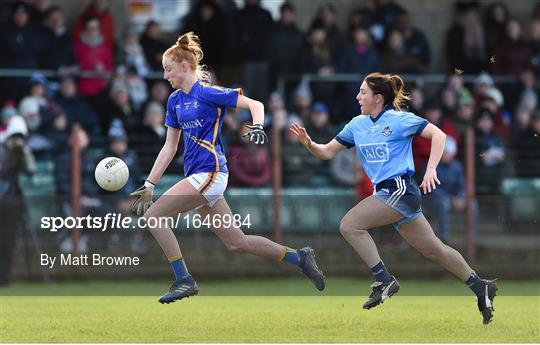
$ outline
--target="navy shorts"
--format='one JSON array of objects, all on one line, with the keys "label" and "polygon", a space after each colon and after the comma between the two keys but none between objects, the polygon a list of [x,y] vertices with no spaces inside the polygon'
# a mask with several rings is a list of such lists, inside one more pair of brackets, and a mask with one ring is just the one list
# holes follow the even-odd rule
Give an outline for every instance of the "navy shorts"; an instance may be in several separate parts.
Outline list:
[{"label": "navy shorts", "polygon": [[375,187],[374,195],[380,200],[404,216],[403,218],[393,224],[396,229],[399,230],[400,225],[415,219],[417,217],[422,213],[421,204],[421,192],[415,180],[409,174],[404,174],[404,175],[389,179],[378,183]]}]

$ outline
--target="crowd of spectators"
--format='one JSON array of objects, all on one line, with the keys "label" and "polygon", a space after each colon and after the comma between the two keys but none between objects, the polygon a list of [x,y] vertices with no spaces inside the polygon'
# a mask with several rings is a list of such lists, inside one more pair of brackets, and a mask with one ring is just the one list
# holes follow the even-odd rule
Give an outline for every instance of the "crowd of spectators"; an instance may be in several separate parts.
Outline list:
[{"label": "crowd of spectators", "polygon": [[[194,31],[201,39],[205,54],[203,62],[209,66],[217,83],[244,87],[245,94],[266,102],[267,128],[280,131],[283,144],[282,161],[284,186],[350,185],[358,181],[357,169],[351,169],[348,177],[340,168],[313,158],[286,130],[294,122],[304,125],[315,141],[326,142],[332,139],[346,121],[358,113],[357,95],[358,83],[311,82],[294,85],[285,97],[270,92],[275,86],[276,76],[289,73],[311,73],[326,77],[336,73],[365,74],[374,71],[401,74],[421,74],[429,71],[432,53],[426,35],[415,26],[405,8],[391,0],[373,0],[351,12],[344,30],[337,24],[337,8],[329,2],[321,5],[307,30],[303,32],[296,24],[296,11],[293,3],[283,2],[277,22],[256,0],[246,0],[243,8],[236,9],[233,2],[201,0],[194,3],[188,15],[182,18],[179,32]],[[0,68],[48,69],[57,71],[56,77],[48,79],[39,74],[26,78],[1,78],[2,118],[0,130],[5,132],[11,119],[22,116],[28,126],[28,145],[38,159],[61,160],[70,152],[69,137],[73,124],[80,123],[88,139],[87,155],[107,149],[112,141],[111,132],[121,130],[125,148],[137,157],[130,168],[144,174],[149,171],[165,137],[163,122],[168,94],[172,91],[165,81],[147,78],[151,71],[161,71],[161,53],[168,47],[157,21],[148,21],[141,34],[129,29],[122,37],[115,36],[115,21],[110,12],[108,0],[91,0],[69,28],[63,10],[46,0],[11,3],[0,31],[3,52],[0,57]],[[537,151],[540,117],[535,79],[540,72],[540,4],[526,23],[512,17],[504,4],[494,3],[482,9],[476,1],[460,1],[455,3],[455,20],[446,33],[445,46],[449,76],[446,84],[435,89],[413,84],[408,85],[412,99],[408,109],[441,127],[456,143],[455,159],[462,162],[465,132],[470,126],[476,130],[476,177],[478,193],[497,194],[501,178],[508,174],[524,177],[537,176],[540,169]],[[229,108],[224,124],[223,135],[231,171],[231,186],[269,186],[272,176],[270,146],[253,146],[240,139],[250,114]],[[421,176],[430,151],[429,141],[418,138],[414,142],[417,176]],[[495,85],[492,75],[518,76],[516,83]],[[168,173],[181,173],[182,159],[179,154]],[[465,84],[460,74],[478,74],[475,83]],[[343,165],[354,158],[343,156]],[[86,72],[90,77],[79,77]]]},{"label": "crowd of spectators", "polygon": [[[151,72],[161,72],[161,53],[173,42],[165,38],[158,21],[150,20],[140,33],[130,28],[118,38],[115,20],[110,11],[110,0],[90,0],[68,27],[63,8],[51,5],[51,0],[0,1],[0,68],[56,71],[52,78],[37,73],[29,77],[0,77],[0,140],[1,160],[0,200],[10,200],[1,209],[20,223],[10,224],[4,236],[0,272],[0,285],[9,282],[9,264],[16,232],[24,225],[24,203],[13,203],[23,193],[18,178],[19,173],[31,174],[40,169],[33,161],[53,163],[54,186],[61,214],[70,214],[72,144],[76,141],[81,149],[82,190],[81,207],[84,214],[113,209],[129,214],[129,193],[149,171],[165,140],[164,120],[167,98],[172,90],[167,82],[150,77]],[[246,0],[242,8],[227,0],[197,0],[181,20],[177,34],[193,31],[200,37],[205,54],[203,62],[209,67],[215,83],[233,87],[242,87],[247,95],[265,102],[267,114],[265,126],[271,138],[281,137],[281,162],[284,187],[355,186],[359,198],[372,194],[372,187],[353,150],[345,150],[329,163],[311,155],[288,129],[294,123],[305,126],[315,142],[328,142],[359,110],[357,100],[358,82],[312,82],[288,83],[285,96],[274,92],[278,75],[311,73],[323,77],[341,73],[363,75],[375,71],[398,74],[424,74],[431,70],[432,52],[426,34],[415,25],[406,9],[392,0],[372,0],[350,12],[346,25],[337,25],[338,9],[330,2],[321,5],[305,32],[298,27],[294,3],[283,2],[276,22],[258,0]],[[411,99],[408,109],[441,128],[447,135],[447,144],[437,173],[443,184],[427,197],[426,210],[438,216],[437,230],[442,238],[449,236],[449,213],[464,210],[466,190],[464,160],[467,131],[474,130],[476,193],[480,195],[498,195],[503,176],[540,177],[540,117],[537,78],[540,74],[540,1],[536,4],[530,18],[513,18],[505,4],[496,2],[483,7],[475,0],[456,0],[454,8],[454,20],[443,38],[448,77],[442,86],[407,84]],[[222,140],[227,154],[231,187],[268,187],[272,179],[272,144],[259,146],[241,139],[251,118],[246,110],[228,109],[224,119]],[[104,201],[93,198],[100,193],[92,178],[96,162],[106,156],[116,156],[124,159],[130,170],[130,179],[123,189]],[[417,180],[422,178],[430,152],[430,141],[417,136],[413,143]],[[181,148],[166,173],[179,175],[183,172]],[[132,251],[145,250],[139,233],[131,241]],[[495,83],[493,76],[514,77],[515,82]],[[71,251],[71,238],[61,239],[61,250]],[[465,83],[462,73],[477,76],[473,83]],[[474,223],[478,220],[479,204],[473,202]],[[109,247],[119,246],[119,238],[111,237]],[[86,238],[82,236],[79,251],[85,252]],[[71,131],[76,123],[82,129],[75,134]]]}]

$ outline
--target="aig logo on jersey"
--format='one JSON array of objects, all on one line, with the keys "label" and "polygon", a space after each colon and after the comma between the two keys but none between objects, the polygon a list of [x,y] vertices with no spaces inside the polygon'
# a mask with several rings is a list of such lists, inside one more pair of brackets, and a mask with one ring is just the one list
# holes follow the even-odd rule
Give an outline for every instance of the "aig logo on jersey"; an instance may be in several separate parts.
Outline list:
[{"label": "aig logo on jersey", "polygon": [[392,133],[392,131],[389,126],[387,126],[381,131],[383,132],[381,132],[383,136],[387,137],[391,135]]},{"label": "aig logo on jersey", "polygon": [[372,144],[358,145],[363,156],[365,157],[366,161],[370,163],[385,162],[389,160],[389,152],[388,143],[374,143]]}]

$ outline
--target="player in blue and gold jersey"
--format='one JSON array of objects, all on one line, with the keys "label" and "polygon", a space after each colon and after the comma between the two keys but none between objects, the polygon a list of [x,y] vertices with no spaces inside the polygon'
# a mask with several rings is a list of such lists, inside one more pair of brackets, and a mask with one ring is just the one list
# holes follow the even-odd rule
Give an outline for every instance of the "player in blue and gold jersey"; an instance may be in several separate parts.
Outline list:
[{"label": "player in blue and gold jersey", "polygon": [[[323,290],[325,285],[323,273],[317,266],[313,249],[308,247],[296,250],[277,244],[264,237],[244,234],[235,223],[226,221],[234,218],[228,205],[223,196],[228,180],[227,164],[220,138],[220,133],[226,107],[238,107],[248,109],[252,113],[253,124],[248,126],[250,131],[245,135],[256,144],[263,144],[268,140],[263,128],[264,108],[262,103],[242,95],[241,89],[232,89],[211,85],[203,80],[209,80],[208,73],[201,68],[200,64],[203,54],[198,37],[191,32],[179,37],[176,43],[164,52],[162,62],[164,70],[164,77],[176,91],[171,94],[168,100],[165,124],[167,128],[166,140],[144,185],[131,194],[137,198],[133,205],[133,209],[137,214],[146,218],[166,217],[196,209],[201,215],[203,219],[210,215],[211,224],[216,226],[211,229],[225,244],[229,250],[246,253],[270,259],[285,261],[298,266],[307,277],[311,279],[318,290]],[[162,303],[169,303],[198,293],[198,286],[188,271],[175,236],[171,229],[157,222],[160,226],[148,228],[168,258],[176,279],[169,291],[158,300]],[[184,175],[188,177],[180,181],[168,190],[156,203],[152,203],[152,196],[154,188],[176,153],[182,132],[184,139]]]},{"label": "player in blue and gold jersey", "polygon": [[432,140],[432,147],[426,173],[420,186],[425,194],[436,188],[440,183],[437,177],[436,168],[442,156],[446,136],[439,128],[414,114],[401,110],[401,105],[409,99],[404,93],[402,80],[399,76],[373,73],[365,78],[356,97],[361,107],[361,115],[353,118],[335,138],[327,144],[318,144],[313,142],[304,128],[294,125],[290,129],[313,155],[325,160],[331,159],[344,148],[355,147],[363,167],[374,186],[374,194],[364,199],[347,213],[341,221],[340,231],[371,270],[376,282],[372,285],[373,291],[364,305],[364,309],[370,309],[394,294],[399,290],[399,285],[395,277],[390,274],[381,259],[369,230],[392,223],[406,241],[425,256],[441,265],[468,285],[477,297],[477,302],[485,324],[491,321],[493,310],[493,301],[497,288],[494,281],[481,279],[468,265],[461,254],[438,239],[423,214],[420,206],[421,196],[419,188],[412,177],[415,171],[412,153],[412,138],[419,135]]}]

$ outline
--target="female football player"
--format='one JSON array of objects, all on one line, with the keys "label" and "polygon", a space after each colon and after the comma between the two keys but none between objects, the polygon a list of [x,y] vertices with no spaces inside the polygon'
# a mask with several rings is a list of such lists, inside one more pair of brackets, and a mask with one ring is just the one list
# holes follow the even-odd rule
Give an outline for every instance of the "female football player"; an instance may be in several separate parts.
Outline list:
[{"label": "female football player", "polygon": [[[200,66],[203,54],[198,37],[190,32],[179,37],[176,43],[164,52],[162,60],[165,78],[176,91],[169,96],[165,122],[167,127],[166,142],[158,155],[145,184],[131,194],[137,197],[133,205],[133,211],[147,219],[155,217],[166,217],[196,209],[204,220],[208,215],[212,224],[223,224],[211,229],[224,243],[229,250],[247,253],[269,259],[280,260],[299,266],[304,274],[311,279],[318,290],[324,290],[324,277],[321,270],[317,267],[313,250],[308,247],[296,250],[278,244],[260,236],[246,235],[232,222],[225,221],[234,218],[228,205],[222,196],[227,185],[228,173],[223,147],[220,138],[220,132],[226,107],[238,107],[248,109],[252,113],[253,124],[248,126],[247,138],[256,144],[263,144],[268,140],[263,128],[264,108],[262,103],[242,95],[242,90],[225,88],[211,85],[203,81],[209,79],[208,73]],[[174,233],[169,227],[148,227],[150,231],[168,258],[175,276],[175,281],[169,291],[158,300],[162,303],[169,303],[198,293],[198,286],[188,271]],[[160,198],[153,205],[152,196],[154,188],[176,153],[182,131],[184,138],[184,173],[187,177],[174,185]]]},{"label": "female football player", "polygon": [[376,281],[372,286],[373,290],[363,307],[368,309],[378,305],[399,290],[399,284],[383,264],[369,230],[392,223],[405,240],[426,257],[438,263],[468,285],[478,298],[478,307],[482,314],[484,323],[489,323],[492,317],[494,299],[497,288],[494,281],[481,279],[467,264],[461,254],[438,239],[423,214],[421,208],[421,192],[411,175],[415,172],[411,147],[413,137],[419,135],[432,140],[431,151],[426,173],[420,186],[426,195],[440,183],[437,177],[436,169],[442,155],[446,136],[440,129],[414,114],[401,110],[402,104],[410,98],[404,94],[402,78],[395,75],[372,73],[364,79],[356,98],[361,108],[361,115],[353,118],[333,140],[326,144],[318,144],[312,141],[305,129],[296,125],[291,126],[291,130],[312,154],[324,160],[331,159],[344,148],[355,147],[364,169],[374,186],[374,194],[364,199],[346,214],[340,223],[340,232],[372,271]]}]

